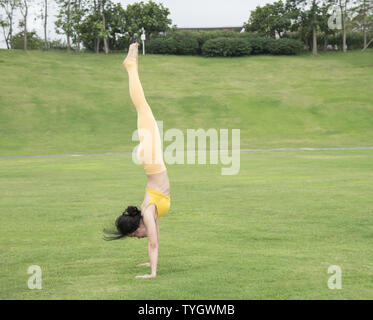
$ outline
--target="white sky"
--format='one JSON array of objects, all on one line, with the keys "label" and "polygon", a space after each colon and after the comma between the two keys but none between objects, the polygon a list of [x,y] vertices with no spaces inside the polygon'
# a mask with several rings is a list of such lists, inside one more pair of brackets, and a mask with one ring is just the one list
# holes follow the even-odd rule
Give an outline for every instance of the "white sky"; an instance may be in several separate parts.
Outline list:
[{"label": "white sky", "polygon": [[[252,11],[257,6],[276,1],[274,0],[154,0],[154,2],[161,3],[170,10],[170,17],[172,20],[172,25],[176,24],[179,27],[218,27],[241,26],[248,20],[251,9]],[[43,37],[43,22],[39,19],[35,19],[40,9],[35,4],[30,11],[30,15],[28,19],[29,30],[35,30],[39,36]],[[51,39],[62,38],[55,33],[55,27],[54,23],[57,10],[57,6],[54,0],[50,0],[49,9],[48,38]],[[128,5],[140,1],[138,0],[113,0],[113,2],[120,2],[124,8]],[[0,38],[0,48],[6,48],[1,29]],[[14,33],[19,32],[18,20],[22,17],[18,14],[15,25],[16,29]],[[37,0],[32,0],[35,2],[40,2]]]}]

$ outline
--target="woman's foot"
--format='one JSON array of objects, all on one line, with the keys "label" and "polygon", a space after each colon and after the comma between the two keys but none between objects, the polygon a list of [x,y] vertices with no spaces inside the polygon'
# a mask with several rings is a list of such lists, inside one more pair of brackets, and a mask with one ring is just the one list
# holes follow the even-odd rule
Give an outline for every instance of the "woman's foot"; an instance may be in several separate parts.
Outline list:
[{"label": "woman's foot", "polygon": [[127,69],[132,66],[137,66],[138,56],[138,49],[139,45],[138,43],[135,43],[131,44],[128,50],[128,53],[126,58],[123,62],[123,66]]}]

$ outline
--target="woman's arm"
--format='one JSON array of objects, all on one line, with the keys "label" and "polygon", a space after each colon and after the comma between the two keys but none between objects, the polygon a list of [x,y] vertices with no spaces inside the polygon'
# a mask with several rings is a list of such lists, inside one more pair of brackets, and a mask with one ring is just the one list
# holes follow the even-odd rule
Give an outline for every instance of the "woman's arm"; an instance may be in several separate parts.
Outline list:
[{"label": "woman's arm", "polygon": [[156,276],[158,257],[158,251],[159,247],[158,242],[158,230],[155,218],[156,213],[154,205],[149,205],[145,210],[143,214],[143,221],[147,231],[148,243],[148,253],[150,264],[151,270],[151,274],[147,274],[140,276],[136,276],[136,278],[151,278]]},{"label": "woman's arm", "polygon": [[[157,235],[158,251],[159,249],[159,226],[158,219],[156,221]],[[145,262],[147,263],[142,263],[137,266],[140,266],[151,267],[151,266],[150,262]]]}]

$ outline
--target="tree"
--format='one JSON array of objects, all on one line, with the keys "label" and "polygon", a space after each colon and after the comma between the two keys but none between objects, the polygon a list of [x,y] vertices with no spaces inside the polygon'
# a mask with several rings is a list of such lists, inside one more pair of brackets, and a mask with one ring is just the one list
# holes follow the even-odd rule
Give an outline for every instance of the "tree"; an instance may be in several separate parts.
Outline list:
[{"label": "tree", "polygon": [[167,17],[170,13],[169,9],[164,7],[162,3],[158,4],[150,0],[148,3],[140,2],[132,4],[127,5],[125,12],[126,18],[126,29],[128,33],[130,41],[133,41],[140,31],[144,28],[146,33],[146,39],[149,40],[151,34],[156,34],[160,32],[164,32],[168,30],[172,20]]},{"label": "tree", "polygon": [[48,0],[38,0],[39,11],[35,19],[36,21],[36,18],[40,19],[43,21],[44,41],[44,50],[48,50],[49,48],[48,40],[47,36],[48,16]]},{"label": "tree", "polygon": [[320,11],[320,17],[319,26],[321,30],[324,34],[324,50],[325,54],[327,52],[328,42],[328,38],[330,33],[334,32],[333,30],[329,28],[329,19],[331,15],[330,13],[330,9],[332,5],[332,1],[330,0],[323,0],[321,4]]},{"label": "tree", "polygon": [[106,11],[107,7],[110,3],[110,0],[109,1],[105,0],[98,0],[101,2],[100,7],[101,9],[102,23],[100,26],[100,35],[103,39],[104,43],[104,50],[105,54],[108,54],[109,52],[108,39],[108,33],[106,20],[105,15],[106,17]]},{"label": "tree", "polygon": [[343,52],[346,53],[347,51],[347,47],[346,38],[347,33],[346,26],[348,18],[348,6],[349,0],[336,0],[338,1],[338,5],[340,9],[341,15],[342,28],[343,36]]},{"label": "tree", "polygon": [[57,21],[55,22],[56,28],[56,32],[59,34],[63,33],[66,35],[67,45],[67,52],[70,53],[71,51],[71,41],[70,41],[72,34],[73,29],[72,28],[72,16],[71,14],[72,0],[57,0],[58,5],[59,3],[60,8],[59,12],[57,16]]},{"label": "tree", "polygon": [[355,0],[353,3],[352,11],[355,15],[353,19],[352,20],[353,24],[363,31],[364,39],[364,40],[363,48],[367,48],[368,40],[367,36],[370,29],[371,30],[373,26],[373,18],[372,20],[373,12],[373,1],[369,0]]},{"label": "tree", "polygon": [[48,0],[44,0],[44,12],[43,16],[44,24],[44,49],[47,50],[48,50],[47,30],[48,10]]},{"label": "tree", "polygon": [[20,23],[20,27],[23,27],[24,41],[24,50],[27,50],[27,21],[29,5],[30,0],[22,0],[19,2],[19,6],[21,14],[23,18]]},{"label": "tree", "polygon": [[100,48],[100,34],[102,29],[100,17],[101,17],[101,4],[100,0],[93,0],[94,4],[93,9],[93,14],[91,19],[89,19],[93,22],[92,26],[92,30],[95,34],[95,50],[98,55]]},{"label": "tree", "polygon": [[99,34],[100,30],[99,26],[99,22],[97,21],[97,17],[96,12],[94,12],[91,8],[91,10],[90,14],[86,15],[80,25],[80,36],[81,40],[86,48],[95,52],[98,53],[100,49]]},{"label": "tree", "polygon": [[80,38],[83,42],[86,47],[93,50],[97,53],[99,53],[101,47],[101,39],[103,39],[103,45],[105,53],[109,53],[108,35],[109,33],[107,19],[108,11],[112,4],[111,0],[93,0],[93,6],[91,2],[89,7],[88,5],[86,10],[84,8],[84,14],[79,18],[80,24],[78,29]]},{"label": "tree", "polygon": [[123,8],[119,2],[115,4],[111,5],[108,9],[106,13],[106,20],[109,34],[108,37],[109,45],[112,49],[116,49],[118,50],[123,48],[128,47],[129,43],[128,44],[129,37],[126,31],[126,14]]},{"label": "tree", "polygon": [[287,31],[291,29],[292,24],[293,12],[293,8],[290,4],[290,2],[285,3],[281,1],[279,1],[272,4],[267,4],[263,7],[257,6],[255,10],[251,11],[250,17],[247,23],[244,24],[245,30],[251,32],[257,32],[266,36],[275,38],[276,34],[280,37]]},{"label": "tree", "polygon": [[138,2],[127,6],[125,10],[120,3],[114,3],[110,0],[93,0],[93,4],[82,20],[81,25],[81,36],[85,47],[98,53],[102,48],[106,54],[112,49],[124,49],[128,44],[139,36],[139,32],[144,28],[149,39],[151,35],[159,32],[168,30],[171,21],[168,17],[170,11],[162,5],[149,0],[149,3]]},{"label": "tree", "polygon": [[312,54],[317,57],[318,53],[317,32],[319,25],[323,20],[321,12],[320,0],[295,0],[298,6],[299,6],[300,18],[301,21],[300,24],[302,31],[311,32],[312,34]]},{"label": "tree", "polygon": [[81,48],[82,22],[83,18],[87,11],[86,4],[87,6],[87,2],[83,0],[76,0],[72,3],[71,18],[72,22],[71,24],[73,41],[76,46],[76,52],[79,53]]},{"label": "tree", "polygon": [[[5,16],[6,16],[5,20],[1,20],[1,26],[2,26],[6,44],[7,45],[7,49],[11,49],[11,43],[13,31],[13,23],[14,13],[15,9],[19,6],[19,0],[0,0],[0,6],[5,12]],[[8,28],[8,29],[6,33],[6,28]]]}]

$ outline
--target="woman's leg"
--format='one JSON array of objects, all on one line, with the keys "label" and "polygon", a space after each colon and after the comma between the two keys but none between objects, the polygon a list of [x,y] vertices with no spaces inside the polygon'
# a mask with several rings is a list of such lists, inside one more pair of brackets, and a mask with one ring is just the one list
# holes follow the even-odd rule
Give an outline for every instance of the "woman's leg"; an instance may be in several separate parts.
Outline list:
[{"label": "woman's leg", "polygon": [[140,161],[147,174],[155,174],[166,170],[163,159],[160,136],[158,127],[150,107],[146,101],[143,89],[139,78],[137,62],[138,44],[131,44],[128,55],[123,64],[127,70],[129,78],[129,90],[132,101],[136,108],[138,116],[137,124],[139,132],[140,140],[139,153]]}]

